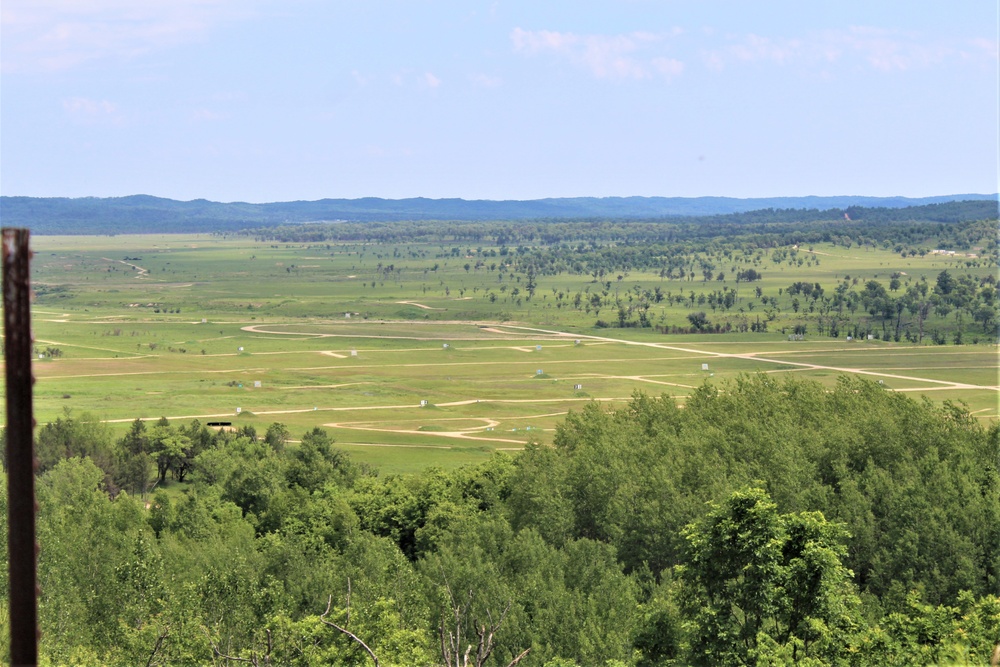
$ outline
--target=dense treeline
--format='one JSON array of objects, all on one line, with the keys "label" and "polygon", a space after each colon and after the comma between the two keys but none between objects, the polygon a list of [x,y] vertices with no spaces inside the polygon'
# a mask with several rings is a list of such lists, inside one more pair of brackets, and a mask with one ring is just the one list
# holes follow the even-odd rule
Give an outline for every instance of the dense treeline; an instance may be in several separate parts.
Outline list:
[{"label": "dense treeline", "polygon": [[[747,214],[743,222],[827,219],[817,208],[836,209],[838,219],[847,211],[852,218],[858,212],[876,219],[954,221],[956,211],[966,208],[988,211],[974,215],[963,213],[962,219],[996,216],[996,195],[959,195],[910,199],[898,197],[800,197],[741,199],[717,197],[685,198],[642,197],[574,198],[554,198],[524,201],[502,201],[416,198],[392,200],[378,198],[332,199],[255,204],[243,202],[223,203],[204,200],[178,201],[145,195],[111,198],[70,198],[0,197],[0,218],[5,226],[29,226],[36,234],[93,234],[223,232],[249,228],[323,221],[367,222],[421,220],[490,220],[643,219],[670,216],[714,216],[735,213]],[[862,207],[880,207],[878,213]],[[900,207],[900,214],[890,211]]]},{"label": "dense treeline", "polygon": [[814,383],[761,375],[695,391],[682,409],[671,399],[636,395],[627,407],[609,412],[595,403],[565,419],[551,448],[538,446],[459,471],[388,477],[352,462],[320,428],[294,441],[279,423],[260,436],[249,426],[233,431],[139,421],[116,443],[94,419],[69,414],[38,431],[43,653],[49,664],[200,664],[365,665],[451,665],[468,651],[470,665],[571,665],[767,664],[911,665],[950,662],[986,665],[1000,632],[1000,426],[983,427],[960,406],[916,401],[863,380],[843,378],[832,391]]},{"label": "dense treeline", "polygon": [[970,228],[977,239],[986,233],[974,224],[978,221],[995,221],[999,215],[997,201],[964,201],[897,209],[856,207],[830,210],[770,209],[723,215],[691,217],[676,216],[654,220],[635,220],[604,218],[582,218],[570,221],[557,219],[473,221],[373,221],[364,223],[348,222],[268,226],[250,229],[245,233],[267,241],[318,243],[327,242],[354,242],[377,243],[420,242],[463,243],[497,245],[622,244],[674,244],[687,241],[736,241],[763,248],[804,243],[837,242],[845,238],[853,239],[860,245],[867,242],[915,245],[935,237],[946,247],[964,247]]}]

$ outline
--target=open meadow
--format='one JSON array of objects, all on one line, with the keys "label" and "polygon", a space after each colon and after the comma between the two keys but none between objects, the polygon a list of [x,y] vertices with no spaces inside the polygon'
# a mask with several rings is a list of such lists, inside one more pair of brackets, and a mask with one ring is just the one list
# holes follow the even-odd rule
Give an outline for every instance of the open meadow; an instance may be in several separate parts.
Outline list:
[{"label": "open meadow", "polygon": [[[599,312],[569,306],[570,294],[589,292],[601,284],[588,275],[539,276],[534,299],[518,299],[511,289],[492,301],[497,285],[520,284],[520,277],[472,267],[466,254],[440,245],[274,244],[241,237],[192,236],[34,237],[33,281],[38,295],[33,315],[37,349],[36,415],[41,424],[70,412],[106,420],[122,433],[134,418],[250,424],[261,434],[273,422],[285,423],[294,437],[318,425],[356,458],[396,473],[437,466],[448,468],[485,459],[494,450],[518,450],[531,441],[551,443],[555,429],[567,413],[590,401],[621,405],[636,391],[675,397],[680,405],[696,387],[750,373],[792,375],[832,385],[842,374],[858,374],[896,390],[937,402],[962,401],[982,421],[997,419],[997,348],[992,344],[936,345],[808,334],[796,339],[790,312],[763,333],[664,334],[650,328],[594,327]],[[866,280],[901,272],[915,281],[962,267],[962,258],[931,255],[902,258],[891,251],[816,247],[801,265],[761,265],[760,290],[766,295],[796,281],[832,286],[846,275]],[[666,299],[650,308],[653,323],[683,323],[706,283],[633,272],[610,285],[614,293],[632,295],[647,287],[685,295],[685,301]],[[752,288],[737,284],[749,298]]]}]

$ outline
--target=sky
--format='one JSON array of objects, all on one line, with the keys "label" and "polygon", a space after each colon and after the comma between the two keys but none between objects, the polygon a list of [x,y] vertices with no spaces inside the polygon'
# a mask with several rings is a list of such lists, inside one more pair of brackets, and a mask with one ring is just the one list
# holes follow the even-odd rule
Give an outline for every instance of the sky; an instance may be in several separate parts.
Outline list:
[{"label": "sky", "polygon": [[178,199],[259,202],[367,197],[402,198],[527,199],[582,196],[755,197],[822,195],[917,196],[998,192],[998,3],[990,0],[827,1],[659,0],[436,1],[432,0],[3,0],[0,10],[0,195],[73,197],[147,194]]}]

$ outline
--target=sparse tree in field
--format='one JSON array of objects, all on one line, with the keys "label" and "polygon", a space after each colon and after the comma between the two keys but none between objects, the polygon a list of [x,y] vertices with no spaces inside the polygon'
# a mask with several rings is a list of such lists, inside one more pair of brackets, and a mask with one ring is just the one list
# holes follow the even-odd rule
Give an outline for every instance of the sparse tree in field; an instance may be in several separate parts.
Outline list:
[{"label": "sparse tree in field", "polygon": [[707,327],[709,323],[706,314],[703,311],[688,313],[687,318],[694,329],[700,331]]}]

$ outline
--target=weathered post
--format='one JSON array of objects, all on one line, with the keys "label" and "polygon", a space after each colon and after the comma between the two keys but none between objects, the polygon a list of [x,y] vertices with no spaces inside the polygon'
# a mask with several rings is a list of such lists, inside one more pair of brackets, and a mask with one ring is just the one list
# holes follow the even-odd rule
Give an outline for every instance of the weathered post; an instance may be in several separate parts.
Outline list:
[{"label": "weathered post", "polygon": [[6,416],[8,499],[8,541],[10,644],[11,665],[37,665],[38,628],[37,623],[37,586],[36,569],[37,549],[35,527],[36,505],[34,487],[33,415],[32,394],[33,377],[31,368],[32,340],[30,317],[30,271],[29,230],[4,228],[2,232],[2,278],[4,321],[4,352],[6,376]]}]

